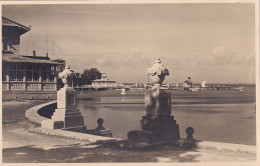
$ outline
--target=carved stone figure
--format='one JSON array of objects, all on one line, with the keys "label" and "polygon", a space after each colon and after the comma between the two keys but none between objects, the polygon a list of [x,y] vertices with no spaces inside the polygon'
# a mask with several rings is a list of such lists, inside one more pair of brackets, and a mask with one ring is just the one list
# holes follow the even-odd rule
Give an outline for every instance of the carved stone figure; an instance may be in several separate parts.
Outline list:
[{"label": "carved stone figure", "polygon": [[151,77],[154,84],[153,88],[146,90],[145,95],[145,103],[146,115],[142,116],[141,125],[141,130],[133,130],[128,132],[128,140],[133,143],[146,143],[151,144],[160,142],[164,142],[176,140],[180,139],[179,126],[174,118],[171,114],[171,93],[162,89],[161,85],[164,80],[166,78],[164,77],[169,75],[168,69],[161,64],[161,60],[158,58],[156,58],[155,63],[152,67],[148,69],[148,73]]},{"label": "carved stone figure", "polygon": [[167,77],[169,74],[169,70],[165,67],[162,65],[160,58],[156,58],[155,63],[152,67],[148,69],[148,74],[150,75],[153,82],[155,86],[160,86],[164,80],[166,75]]},{"label": "carved stone figure", "polygon": [[59,78],[61,78],[63,83],[64,83],[64,87],[69,87],[69,85],[72,81],[73,80],[74,72],[71,70],[69,65],[66,65],[65,70],[64,68],[63,72],[59,73]]},{"label": "carved stone figure", "polygon": [[62,129],[72,131],[81,132],[85,133],[86,131],[86,127],[84,123],[84,119],[80,111],[77,107],[77,93],[75,89],[69,86],[73,78],[74,73],[70,68],[67,64],[63,72],[59,73],[59,78],[61,78],[63,83],[64,83],[64,87],[57,92],[57,108],[50,119],[42,121],[41,126],[42,128],[55,129]]}]

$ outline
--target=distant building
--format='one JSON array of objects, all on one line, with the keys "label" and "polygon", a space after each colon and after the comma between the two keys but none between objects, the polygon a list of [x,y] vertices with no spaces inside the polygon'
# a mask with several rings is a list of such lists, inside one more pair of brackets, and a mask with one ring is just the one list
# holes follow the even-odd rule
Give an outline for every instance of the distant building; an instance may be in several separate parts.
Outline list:
[{"label": "distant building", "polygon": [[62,72],[65,68],[65,63],[66,61],[59,58],[57,59],[52,60],[52,62],[56,62],[59,63],[56,67],[56,71],[58,72]]},{"label": "distant building", "polygon": [[[2,50],[2,82],[3,100],[6,96],[6,99],[19,98],[19,99],[32,97],[33,98],[40,98],[37,92],[56,92],[57,88],[57,75],[64,63],[59,62],[55,61],[51,61],[47,54],[44,56],[37,56],[35,51],[33,51],[33,56],[21,55],[19,51],[20,41],[20,36],[29,31],[30,31],[30,28],[2,16],[2,41],[3,45]],[[27,95],[29,94],[35,94],[33,95]],[[47,97],[50,98],[50,95]],[[8,95],[13,94],[15,95]]]},{"label": "distant building", "polygon": [[183,84],[184,90],[190,90],[188,89],[193,87],[193,80],[192,82],[191,77],[188,77],[187,80],[185,80]]},{"label": "distant building", "polygon": [[110,80],[108,79],[106,74],[104,73],[102,73],[101,79],[97,79],[92,81],[92,85],[93,87],[102,88],[100,87],[105,88],[116,88],[117,86],[116,81]]}]

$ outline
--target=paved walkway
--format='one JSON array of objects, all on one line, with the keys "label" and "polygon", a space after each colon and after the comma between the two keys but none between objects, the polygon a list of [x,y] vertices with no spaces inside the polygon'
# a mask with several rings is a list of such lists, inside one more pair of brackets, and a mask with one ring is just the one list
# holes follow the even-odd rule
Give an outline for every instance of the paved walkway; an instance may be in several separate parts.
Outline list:
[{"label": "paved walkway", "polygon": [[3,130],[3,163],[64,163],[68,162],[83,163],[100,162],[104,163],[109,162],[225,162],[256,161],[255,153],[237,152],[221,149],[217,150],[213,148],[182,149],[181,149],[173,145],[156,146],[148,148],[138,149],[132,149],[119,147],[112,144],[95,141],[98,136],[85,135],[89,137],[93,139],[79,139],[78,137],[70,138],[63,135],[57,136],[49,135],[48,133],[42,134],[33,131],[35,126],[26,121],[13,124],[6,124],[10,130]]}]

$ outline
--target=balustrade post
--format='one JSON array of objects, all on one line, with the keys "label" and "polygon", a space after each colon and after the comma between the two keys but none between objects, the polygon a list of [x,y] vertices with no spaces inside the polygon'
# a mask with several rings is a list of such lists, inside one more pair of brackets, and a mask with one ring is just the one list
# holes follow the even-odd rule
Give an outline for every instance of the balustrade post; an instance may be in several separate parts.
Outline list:
[{"label": "balustrade post", "polygon": [[9,65],[7,65],[6,77],[7,85],[7,90],[10,91],[10,82],[9,69]]},{"label": "balustrade post", "polygon": [[22,85],[24,85],[23,90],[26,91],[27,91],[27,84],[26,71],[26,65],[23,65],[23,80],[24,84]]}]

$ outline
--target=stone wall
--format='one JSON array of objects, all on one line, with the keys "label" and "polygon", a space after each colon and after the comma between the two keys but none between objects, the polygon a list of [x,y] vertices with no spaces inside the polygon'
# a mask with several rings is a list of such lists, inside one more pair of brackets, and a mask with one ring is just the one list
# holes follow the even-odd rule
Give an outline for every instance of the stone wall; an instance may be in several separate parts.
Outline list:
[{"label": "stone wall", "polygon": [[2,91],[2,101],[15,100],[56,100],[57,98],[57,94],[56,90],[55,92],[6,92]]}]

